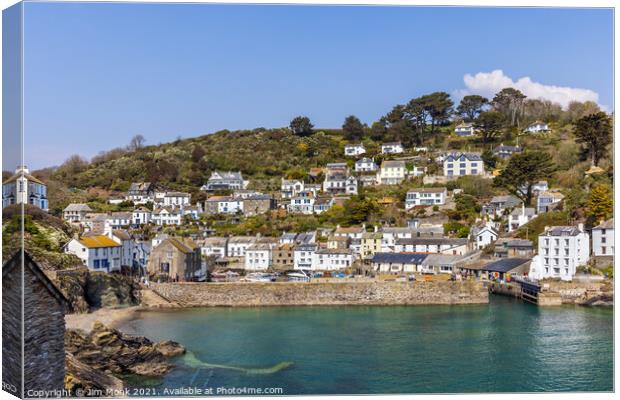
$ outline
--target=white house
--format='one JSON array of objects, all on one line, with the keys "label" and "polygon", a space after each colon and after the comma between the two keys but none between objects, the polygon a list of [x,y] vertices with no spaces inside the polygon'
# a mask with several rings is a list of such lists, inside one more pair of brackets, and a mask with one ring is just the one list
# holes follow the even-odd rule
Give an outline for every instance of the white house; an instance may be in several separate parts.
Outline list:
[{"label": "white house", "polygon": [[241,172],[231,172],[213,171],[207,183],[201,187],[201,190],[207,191],[222,190],[230,190],[245,189],[249,183],[243,179]]},{"label": "white house", "polygon": [[546,227],[544,232],[538,238],[538,255],[534,259],[531,265],[529,275],[535,279],[552,278],[557,278],[570,281],[575,274],[577,267],[586,265],[589,260],[589,236],[583,229],[583,224],[576,226],[564,226]]},{"label": "white house", "polygon": [[508,223],[508,232],[512,232],[516,230],[520,227],[526,224],[537,216],[535,208],[525,207],[522,202],[522,206],[516,208],[509,214]]},{"label": "white house", "polygon": [[381,273],[398,274],[410,273],[417,272],[423,262],[428,256],[428,254],[395,253],[376,253],[372,258],[372,266],[373,270]]},{"label": "white house", "polygon": [[77,239],[71,239],[65,246],[65,252],[73,254],[82,260],[83,264],[91,270],[108,272],[120,270],[121,264],[121,253],[122,245],[104,235],[96,235],[94,236],[88,236]]},{"label": "white house", "polygon": [[471,229],[470,236],[471,240],[475,243],[475,248],[480,250],[486,247],[496,241],[499,237],[498,232],[493,228],[491,223],[489,223],[484,226],[480,228],[475,226]]},{"label": "white house", "polygon": [[300,180],[296,180],[282,179],[281,188],[281,197],[284,199],[289,199],[295,196],[304,191],[304,182]]},{"label": "white house", "polygon": [[416,206],[444,205],[447,197],[447,190],[444,186],[444,188],[421,188],[413,189],[407,192],[406,197],[405,208],[408,210]]},{"label": "white house", "polygon": [[399,154],[404,152],[404,148],[400,142],[391,142],[389,143],[383,143],[381,146],[381,153],[384,154]]},{"label": "white house", "polygon": [[338,224],[334,234],[335,237],[347,237],[351,239],[361,239],[363,235],[366,231],[364,225],[362,226],[342,227]]},{"label": "white house", "polygon": [[365,157],[360,159],[355,162],[355,171],[358,172],[374,172],[378,170],[378,165],[374,162],[374,158],[369,158]]},{"label": "white house", "polygon": [[3,208],[13,204],[29,204],[40,208],[45,211],[48,211],[49,202],[47,196],[47,185],[40,180],[29,174],[29,169],[25,166],[21,166],[16,169],[15,174],[2,183],[3,202]]},{"label": "white house", "polygon": [[345,145],[344,150],[345,157],[346,156],[357,156],[365,153],[366,151],[365,147],[361,143],[359,144],[349,144]]},{"label": "white house", "polygon": [[428,238],[414,237],[416,238],[404,239],[396,239],[395,246],[395,252],[399,252],[434,253],[443,254],[462,255],[467,253],[468,249],[467,245],[469,241],[465,238]]},{"label": "white house", "polygon": [[190,204],[190,197],[191,197],[189,193],[179,192],[166,192],[163,198],[163,202],[164,206],[182,206]]},{"label": "white house", "polygon": [[447,176],[484,175],[484,164],[479,153],[452,153],[445,155],[443,163],[444,175]]},{"label": "white house", "polygon": [[454,131],[457,136],[464,137],[474,136],[475,134],[475,129],[473,124],[471,123],[461,123],[457,125],[456,126]]},{"label": "white house", "polygon": [[115,229],[121,229],[127,227],[131,224],[132,216],[132,212],[113,212],[105,216],[104,230]]},{"label": "white house", "polygon": [[147,224],[151,222],[151,218],[152,214],[151,210],[148,209],[144,207],[140,207],[133,210],[131,224],[137,226]]},{"label": "white house", "polygon": [[161,226],[166,225],[181,225],[182,221],[182,217],[180,209],[167,206],[154,211],[152,214],[152,222],[156,224]]},{"label": "white house", "polygon": [[133,263],[133,254],[134,242],[131,237],[129,233],[125,230],[114,230],[106,232],[106,233],[110,238],[116,242],[121,245],[121,251],[120,266],[131,267]]},{"label": "white house", "polygon": [[253,271],[263,271],[269,269],[272,265],[272,251],[276,244],[266,243],[256,243],[246,249],[245,254],[245,269]]},{"label": "white house", "polygon": [[548,212],[555,208],[564,198],[563,194],[557,191],[546,191],[539,194],[537,198],[537,213],[543,213]]},{"label": "white house", "polygon": [[85,219],[85,215],[93,211],[87,204],[83,204],[71,203],[63,211],[63,218],[70,222],[80,222]]},{"label": "white house", "polygon": [[535,121],[535,122],[529,125],[528,126],[528,127],[524,129],[524,132],[528,133],[532,133],[549,132],[550,130],[548,124],[545,123],[541,121]]},{"label": "white house", "polygon": [[303,191],[291,198],[290,202],[287,206],[287,211],[291,213],[304,214],[308,215],[314,213],[314,206],[316,199],[314,195],[310,192]]},{"label": "white house", "polygon": [[217,258],[224,257],[226,256],[227,246],[227,238],[223,237],[210,237],[204,239],[201,244],[201,254],[206,257],[213,256]]},{"label": "white house", "polygon": [[246,250],[251,246],[255,244],[258,238],[254,236],[236,236],[228,238],[227,245],[226,257],[245,257]]},{"label": "white house", "polygon": [[228,196],[213,196],[208,198],[205,202],[205,209],[206,213],[211,214],[233,214],[242,213],[244,209],[244,203],[242,198],[235,198]]},{"label": "white house", "polygon": [[382,185],[391,185],[400,184],[405,178],[406,170],[406,166],[404,161],[382,161],[380,172],[378,176],[378,183]]},{"label": "white house", "polygon": [[346,164],[342,163],[335,163],[333,164],[328,164],[325,179],[323,183],[323,191],[327,193],[336,193],[357,194],[357,182],[356,178],[350,175]]},{"label": "white house", "polygon": [[130,187],[125,198],[125,200],[131,201],[135,204],[143,204],[154,201],[155,185],[150,182],[133,182]]},{"label": "white house", "polygon": [[294,264],[294,269],[313,269],[313,262],[315,258],[314,254],[317,250],[318,246],[314,243],[308,243],[306,244],[300,244],[295,246],[293,254]]},{"label": "white house", "polygon": [[350,267],[353,263],[354,260],[353,253],[350,249],[319,249],[314,254],[313,270],[330,271],[341,270]]},{"label": "white house", "polygon": [[597,226],[592,229],[592,250],[593,256],[600,257],[614,257],[614,218],[606,221],[603,221]]}]

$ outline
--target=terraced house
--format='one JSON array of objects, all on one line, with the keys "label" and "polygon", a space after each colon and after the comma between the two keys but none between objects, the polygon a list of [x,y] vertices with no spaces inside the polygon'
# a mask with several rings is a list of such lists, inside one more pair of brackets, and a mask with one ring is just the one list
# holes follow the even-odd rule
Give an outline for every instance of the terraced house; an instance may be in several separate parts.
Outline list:
[{"label": "terraced house", "polygon": [[91,270],[108,272],[119,271],[121,267],[122,249],[122,245],[105,235],[92,235],[70,240],[65,246],[65,252],[73,254],[82,260],[83,264]]}]

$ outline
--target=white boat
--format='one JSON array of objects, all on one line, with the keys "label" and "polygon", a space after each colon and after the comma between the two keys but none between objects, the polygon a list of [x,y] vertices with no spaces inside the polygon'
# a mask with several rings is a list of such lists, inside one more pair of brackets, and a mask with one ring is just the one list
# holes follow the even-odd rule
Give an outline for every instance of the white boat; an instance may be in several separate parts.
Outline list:
[{"label": "white boat", "polygon": [[247,275],[246,275],[245,279],[246,281],[255,282],[271,282],[275,280],[275,276],[273,274],[265,273],[251,273]]},{"label": "white boat", "polygon": [[288,281],[299,282],[308,282],[310,281],[310,277],[302,271],[303,272],[297,272],[289,273],[287,274],[288,280]]}]

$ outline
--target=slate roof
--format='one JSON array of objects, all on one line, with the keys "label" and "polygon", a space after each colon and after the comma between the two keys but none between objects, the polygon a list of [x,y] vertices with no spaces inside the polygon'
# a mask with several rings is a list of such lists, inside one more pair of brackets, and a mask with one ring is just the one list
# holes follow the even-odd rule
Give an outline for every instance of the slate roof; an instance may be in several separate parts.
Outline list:
[{"label": "slate roof", "polygon": [[575,236],[581,233],[577,227],[573,226],[553,226],[555,227],[550,227],[544,232],[539,236]]},{"label": "slate roof", "polygon": [[593,230],[604,229],[614,229],[614,220],[613,218],[606,221],[600,222],[602,223],[595,227],[594,226]]},{"label": "slate roof", "polygon": [[501,272],[503,273],[508,272],[524,264],[533,260],[526,258],[507,258],[501,259],[487,264],[480,269],[491,272]]},{"label": "slate roof", "polygon": [[391,263],[410,264],[420,265],[428,256],[427,254],[411,253],[376,253],[372,258],[372,263]]},{"label": "slate roof", "polygon": [[467,238],[430,238],[414,237],[412,238],[402,238],[396,239],[396,244],[399,245],[450,245],[459,246],[467,244],[468,240]]},{"label": "slate roof", "polygon": [[87,204],[79,203],[71,203],[62,211],[66,212],[71,211],[69,212],[76,211],[91,212],[92,210]]}]

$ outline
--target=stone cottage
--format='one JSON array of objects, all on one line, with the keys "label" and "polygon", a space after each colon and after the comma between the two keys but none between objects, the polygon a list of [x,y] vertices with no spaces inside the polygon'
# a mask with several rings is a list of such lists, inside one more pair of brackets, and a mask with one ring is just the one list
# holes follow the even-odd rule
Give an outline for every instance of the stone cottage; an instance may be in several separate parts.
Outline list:
[{"label": "stone cottage", "polygon": [[[2,278],[2,338],[3,358],[2,363],[3,389],[19,397],[35,397],[29,390],[61,391],[64,387],[65,367],[65,321],[64,316],[69,303],[65,297],[27,253],[18,252],[3,265]],[[22,299],[24,318],[22,321]],[[22,347],[24,352],[22,365]]]},{"label": "stone cottage", "polygon": [[168,238],[152,249],[147,267],[148,272],[156,279],[160,279],[176,281],[196,281],[201,272],[201,248],[190,239],[174,238]]}]

